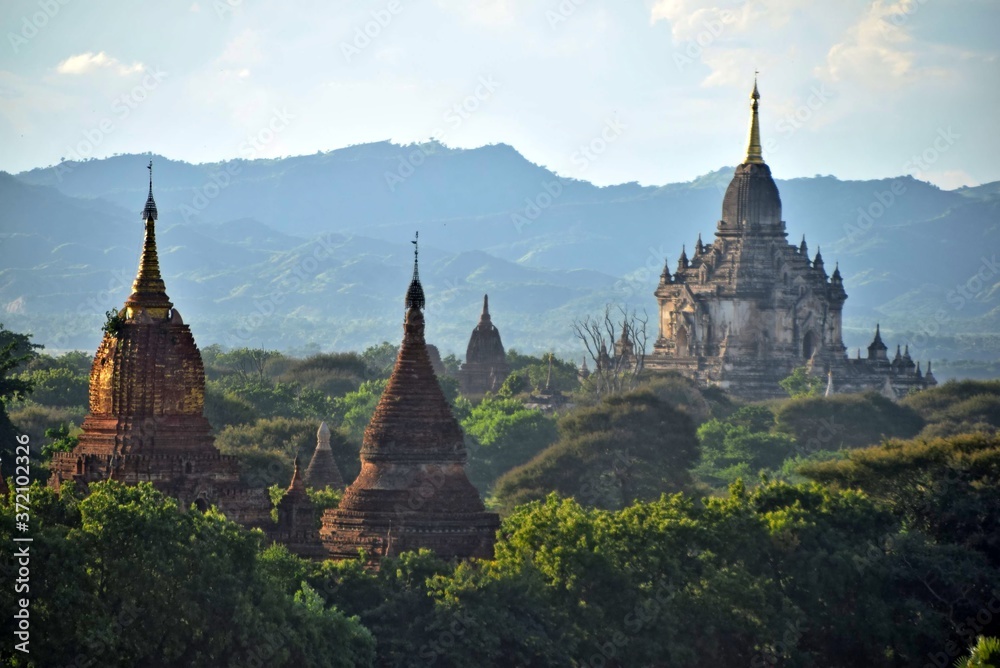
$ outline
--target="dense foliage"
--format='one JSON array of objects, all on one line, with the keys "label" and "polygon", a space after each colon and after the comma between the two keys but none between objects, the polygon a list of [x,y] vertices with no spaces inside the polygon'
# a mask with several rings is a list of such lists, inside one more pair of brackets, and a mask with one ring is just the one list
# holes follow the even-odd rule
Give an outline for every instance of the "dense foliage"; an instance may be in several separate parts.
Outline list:
[{"label": "dense foliage", "polygon": [[[30,489],[33,512],[29,591],[31,640],[29,655],[14,651],[11,642],[5,642],[0,651],[5,666],[190,667],[307,666],[317,667],[371,665],[374,642],[368,630],[326,602],[304,582],[307,565],[280,548],[265,548],[260,532],[249,532],[217,513],[180,512],[175,501],[160,496],[148,483],[129,488],[112,482],[96,484],[82,501],[69,492],[58,498],[49,490],[35,486]],[[0,540],[11,546],[15,509],[12,503],[0,503]],[[15,610],[13,586],[0,590],[0,609]],[[16,569],[14,559],[0,561],[4,582],[13,583]],[[5,638],[13,638],[14,619],[4,614]]]},{"label": "dense foliage", "polygon": [[647,389],[608,397],[598,404],[568,413],[559,421],[559,439],[525,464],[512,470],[499,479],[495,488],[496,499],[506,509],[527,501],[544,498],[551,490],[580,499],[586,504],[604,508],[621,508],[635,500],[656,498],[661,492],[681,489],[688,481],[687,470],[697,457],[698,445],[693,423],[689,416],[660,400],[654,392]]},{"label": "dense foliage", "polygon": [[[892,402],[876,394],[819,396],[806,378],[789,381],[796,399],[743,405],[675,375],[648,379],[635,391],[601,399],[577,384],[574,365],[554,360],[553,381],[571,400],[558,414],[525,408],[525,397],[548,372],[548,361],[511,353],[513,373],[498,395],[475,401],[459,396],[454,378],[440,380],[466,435],[470,477],[504,514],[494,559],[447,564],[428,552],[402,554],[369,571],[352,562],[305,562],[217,514],[186,511],[145,484],[130,489],[113,482],[94,485],[88,497],[31,487],[31,655],[0,646],[0,664],[15,666],[783,666],[826,668],[996,664],[1000,618],[1000,381],[950,383]],[[357,354],[317,354],[300,360],[270,350],[206,348],[207,408],[220,450],[240,456],[245,482],[284,491],[294,457],[311,457],[320,419],[329,422],[334,457],[348,482],[357,474],[360,442],[395,359],[396,347],[386,343]],[[27,337],[0,330],[0,429],[7,411],[36,447],[35,475],[44,476],[44,459],[74,445],[85,409],[90,356],[74,352],[55,357],[37,353]],[[14,498],[0,501],[0,541],[13,546]],[[309,490],[320,508],[336,506],[339,490]],[[14,609],[13,587],[0,590],[0,609]],[[12,583],[14,561],[2,561],[0,575]],[[12,617],[1,622],[11,638]]]}]

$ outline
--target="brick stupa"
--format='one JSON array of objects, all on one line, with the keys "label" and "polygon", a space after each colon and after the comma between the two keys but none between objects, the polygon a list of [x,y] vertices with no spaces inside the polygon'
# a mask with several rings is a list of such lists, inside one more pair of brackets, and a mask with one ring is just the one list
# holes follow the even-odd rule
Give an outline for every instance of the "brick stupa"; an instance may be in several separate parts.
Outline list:
[{"label": "brick stupa", "polygon": [[205,376],[201,355],[190,330],[167,295],[158,260],[154,226],[158,216],[152,190],[152,166],[150,162],[149,194],[141,216],[145,223],[145,238],[137,275],[123,307],[109,323],[92,365],[89,394],[90,411],[83,422],[80,440],[74,451],[53,456],[50,483],[57,491],[67,480],[83,485],[112,478],[129,484],[148,481],[165,494],[177,498],[183,509],[193,504],[203,509],[216,504],[232,519],[251,526],[265,526],[269,521],[270,503],[264,490],[248,490],[240,483],[238,459],[220,454],[213,442],[210,424],[204,416]]},{"label": "brick stupa", "polygon": [[304,483],[314,489],[322,489],[326,488],[339,489],[344,489],[344,482],[338,467],[334,459],[331,447],[331,431],[326,422],[322,422],[317,432],[317,444],[312,457],[306,469],[304,476]]},{"label": "brick stupa", "polygon": [[498,328],[493,324],[489,310],[488,295],[484,295],[483,308],[479,322],[472,333],[467,347],[466,360],[461,369],[459,376],[462,393],[468,397],[477,397],[489,392],[496,392],[508,376],[509,371],[504,348]]},{"label": "brick stupa", "polygon": [[335,559],[357,558],[362,548],[371,562],[406,551],[429,548],[443,558],[492,557],[499,517],[486,511],[477,491],[465,473],[466,452],[461,430],[435,377],[424,338],[424,294],[419,279],[415,247],[414,274],[407,293],[404,335],[392,375],[365,433],[361,453],[362,468],[356,480],[345,491],[338,509],[327,509],[322,519],[321,537],[328,555]]}]

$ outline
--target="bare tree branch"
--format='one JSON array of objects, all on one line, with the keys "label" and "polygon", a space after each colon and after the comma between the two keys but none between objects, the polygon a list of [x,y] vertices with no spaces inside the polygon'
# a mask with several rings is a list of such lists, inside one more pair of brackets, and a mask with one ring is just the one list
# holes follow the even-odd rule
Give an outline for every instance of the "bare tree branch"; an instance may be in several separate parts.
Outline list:
[{"label": "bare tree branch", "polygon": [[598,397],[611,395],[634,389],[643,368],[646,353],[648,316],[644,310],[641,314],[625,305],[607,304],[600,317],[586,316],[581,320],[574,320],[572,326],[575,336],[580,339],[594,365],[590,383]]}]

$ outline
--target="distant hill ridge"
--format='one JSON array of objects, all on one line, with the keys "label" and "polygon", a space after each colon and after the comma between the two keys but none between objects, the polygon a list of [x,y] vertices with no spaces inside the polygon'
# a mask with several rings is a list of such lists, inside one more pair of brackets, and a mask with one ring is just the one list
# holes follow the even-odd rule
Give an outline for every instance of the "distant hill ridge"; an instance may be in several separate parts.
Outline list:
[{"label": "distant hill ridge", "polygon": [[[154,156],[161,259],[170,295],[202,344],[249,345],[288,349],[353,349],[399,337],[403,295],[411,261],[409,238],[419,228],[424,247],[422,270],[428,293],[428,337],[445,351],[462,353],[486,291],[506,346],[536,352],[551,349],[580,357],[569,323],[611,301],[625,301],[655,314],[653,292],[666,255],[673,267],[682,245],[712,237],[732,168],[723,168],[683,184],[600,186],[565,178],[530,162],[507,144],[455,150],[433,142],[419,147],[379,142],[305,156],[196,165]],[[866,345],[877,320],[890,341],[912,341],[922,358],[999,358],[1000,282],[993,259],[1000,244],[1000,182],[946,192],[909,176],[871,181],[842,181],[830,176],[778,180],[791,242],[806,234],[811,255],[821,246],[827,265],[839,260],[849,297],[845,310],[848,346]],[[0,176],[0,200],[5,203],[0,230],[0,304],[6,326],[34,331],[36,340],[53,348],[95,348],[105,311],[122,304],[134,273],[142,236],[138,213],[146,196],[145,155],[121,155]],[[781,176],[780,159],[771,169]]]}]

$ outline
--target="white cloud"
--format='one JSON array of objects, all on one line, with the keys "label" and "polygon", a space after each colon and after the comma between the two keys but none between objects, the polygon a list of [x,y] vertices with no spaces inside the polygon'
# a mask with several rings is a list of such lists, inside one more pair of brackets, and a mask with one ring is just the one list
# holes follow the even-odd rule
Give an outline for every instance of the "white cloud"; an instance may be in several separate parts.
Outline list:
[{"label": "white cloud", "polygon": [[826,63],[817,69],[817,75],[834,82],[855,79],[883,86],[889,81],[904,81],[913,78],[916,74],[914,64],[915,58],[911,36],[906,29],[909,16],[916,12],[919,6],[916,0],[900,0],[893,2],[875,0],[857,23],[848,30],[843,40],[833,45],[827,55]]},{"label": "white cloud", "polygon": [[103,51],[97,53],[87,52],[71,56],[58,64],[56,71],[61,74],[77,75],[84,74],[101,69],[111,69],[121,76],[141,72],[146,68],[141,62],[134,62],[130,65],[125,65],[115,58],[108,55]]},{"label": "white cloud", "polygon": [[741,0],[724,1],[722,7],[715,6],[714,2],[702,0],[657,0],[651,11],[651,23],[663,20],[670,22],[673,40],[680,41],[703,39],[707,36],[714,40],[720,38],[727,32],[732,34],[745,32],[755,18],[759,18],[760,12],[755,10],[755,4]]}]

